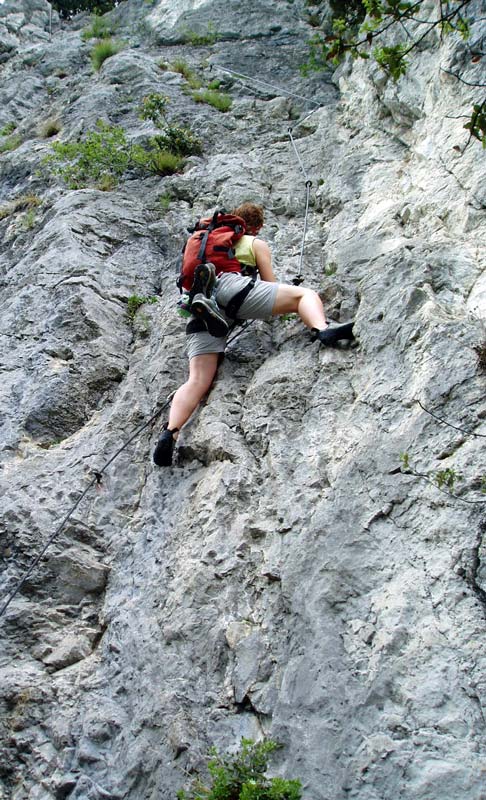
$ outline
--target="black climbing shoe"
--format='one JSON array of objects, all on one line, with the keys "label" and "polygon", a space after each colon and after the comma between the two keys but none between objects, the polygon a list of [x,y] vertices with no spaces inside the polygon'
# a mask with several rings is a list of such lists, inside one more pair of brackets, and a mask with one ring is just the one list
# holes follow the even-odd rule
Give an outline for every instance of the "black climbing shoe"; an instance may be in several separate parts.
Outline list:
[{"label": "black climbing shoe", "polygon": [[335,346],[339,340],[354,340],[353,325],[355,323],[351,322],[341,325],[327,328],[323,330],[311,329],[320,343],[326,346]]},{"label": "black climbing shoe", "polygon": [[170,431],[167,427],[160,436],[156,447],[153,454],[153,460],[157,466],[171,466],[175,441],[173,437],[173,433],[178,431],[177,427],[171,430]]},{"label": "black climbing shoe", "polygon": [[208,262],[200,265],[195,269],[193,283],[191,291],[193,295],[202,294],[208,298],[211,296],[216,280],[216,273],[214,264]]},{"label": "black climbing shoe", "polygon": [[215,337],[222,337],[226,336],[229,330],[229,326],[222,315],[216,302],[211,299],[206,297],[202,294],[196,294],[192,302],[191,309],[192,314],[197,318],[202,319],[206,324],[208,332]]}]

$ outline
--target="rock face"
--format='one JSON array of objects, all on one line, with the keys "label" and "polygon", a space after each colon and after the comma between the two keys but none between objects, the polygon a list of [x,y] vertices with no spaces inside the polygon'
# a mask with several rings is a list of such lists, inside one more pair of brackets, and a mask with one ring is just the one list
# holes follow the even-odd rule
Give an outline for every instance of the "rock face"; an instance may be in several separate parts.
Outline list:
[{"label": "rock face", "polygon": [[[254,324],[232,343],[208,399],[182,432],[173,469],[159,470],[150,462],[159,424],[145,428],[108,468],[102,483],[87,493],[0,620],[0,798],[16,800],[173,798],[189,772],[201,768],[209,745],[234,748],[242,737],[272,736],[284,743],[274,767],[282,776],[300,777],[310,800],[429,800],[484,798],[486,673],[483,461],[484,377],[476,348],[485,347],[486,280],[485,163],[479,143],[468,141],[462,118],[478,95],[442,70],[463,69],[464,80],[481,82],[481,63],[468,65],[467,47],[453,35],[438,49],[423,49],[397,84],[389,84],[367,64],[345,65],[332,76],[299,77],[310,32],[302,4],[264,0],[242,17],[240,3],[123,2],[110,16],[126,46],[94,73],[89,58],[93,43],[80,37],[86,18],[48,27],[49,4],[41,0],[0,5],[0,128],[19,138],[0,157],[1,382],[2,586],[4,600],[102,466],[185,378],[184,323],[175,313],[174,265],[188,225],[207,209],[255,198],[267,208],[266,238],[271,242],[279,278],[290,281],[298,272],[305,204],[305,178],[286,132],[289,126],[312,190],[303,268],[306,284],[318,290],[332,319],[356,318],[357,349],[318,349],[297,319]],[[204,155],[189,158],[183,173],[164,178],[129,175],[114,190],[68,189],[41,166],[53,142],[40,134],[46,121],[57,119],[60,140],[77,140],[100,119],[123,127],[131,141],[142,141],[155,131],[137,115],[143,98],[152,91],[168,96],[170,118],[193,127],[204,144]],[[229,113],[194,102],[173,62],[181,58],[207,82],[217,76],[234,98]],[[129,317],[126,302],[133,296],[158,298]],[[215,29],[221,40],[191,45],[191,32],[209,40]],[[263,84],[240,80],[220,67],[252,76]],[[472,26],[473,41],[481,40],[480,21]],[[474,1],[469,13],[484,18]]]}]

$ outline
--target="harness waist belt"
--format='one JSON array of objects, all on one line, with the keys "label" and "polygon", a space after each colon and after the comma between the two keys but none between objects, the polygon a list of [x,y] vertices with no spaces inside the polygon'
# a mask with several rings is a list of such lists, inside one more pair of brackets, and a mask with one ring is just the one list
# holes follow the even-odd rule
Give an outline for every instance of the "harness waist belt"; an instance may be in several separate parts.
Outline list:
[{"label": "harness waist belt", "polygon": [[224,309],[226,316],[236,321],[238,312],[243,303],[250,292],[254,288],[258,274],[255,273],[247,285],[242,288],[228,303],[226,306],[219,306]]}]

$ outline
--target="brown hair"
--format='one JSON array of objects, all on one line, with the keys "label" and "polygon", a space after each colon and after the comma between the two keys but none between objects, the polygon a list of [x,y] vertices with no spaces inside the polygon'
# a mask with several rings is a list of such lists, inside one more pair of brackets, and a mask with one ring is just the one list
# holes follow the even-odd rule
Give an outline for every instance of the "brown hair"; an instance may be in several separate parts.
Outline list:
[{"label": "brown hair", "polygon": [[233,210],[232,213],[242,218],[245,222],[249,231],[258,229],[264,224],[264,214],[262,206],[250,202],[246,202]]}]

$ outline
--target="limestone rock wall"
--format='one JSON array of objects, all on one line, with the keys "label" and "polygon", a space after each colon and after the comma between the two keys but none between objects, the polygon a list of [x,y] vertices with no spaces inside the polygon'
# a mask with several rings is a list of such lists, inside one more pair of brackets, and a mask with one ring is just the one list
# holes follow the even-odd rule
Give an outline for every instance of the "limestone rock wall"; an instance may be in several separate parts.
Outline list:
[{"label": "limestone rock wall", "polygon": [[[233,342],[207,401],[182,432],[173,469],[159,471],[150,460],[159,425],[144,430],[110,466],[101,486],[88,493],[0,621],[0,797],[4,800],[172,798],[211,746],[235,747],[243,736],[269,735],[284,743],[274,767],[282,775],[301,778],[308,800],[428,800],[483,798],[486,696],[483,456],[484,380],[476,348],[484,346],[486,301],[484,153],[462,128],[474,91],[440,70],[465,66],[465,80],[479,81],[483,67],[469,63],[466,46],[452,36],[438,49],[425,49],[397,85],[386,84],[368,65],[343,66],[333,75],[299,76],[310,28],[302,4],[269,0],[243,8],[235,2],[124,2],[111,15],[126,46],[94,73],[81,33],[88,17],[61,24],[43,0],[0,5],[0,129],[13,122],[22,142],[0,155],[1,385],[1,587],[5,598],[98,470],[185,378],[184,323],[175,313],[174,265],[188,225],[206,209],[254,198],[267,208],[266,238],[271,242],[279,278],[290,281],[298,271],[305,202],[304,178],[286,132],[289,126],[313,187],[304,262],[305,283],[319,291],[332,319],[356,318],[357,348],[320,350],[296,319],[254,324]],[[150,91],[168,95],[172,117],[193,127],[204,143],[204,155],[190,158],[182,174],[166,178],[130,176],[115,191],[70,190],[47,175],[41,164],[52,144],[39,133],[47,120],[58,119],[63,141],[80,137],[100,119],[123,126],[134,143],[154,131],[136,112]],[[182,58],[207,81],[219,76],[234,99],[228,114],[192,101],[181,75],[158,64]],[[222,39],[200,47],[183,42],[188,30],[203,34],[214,27]],[[129,319],[126,300],[133,295],[158,297]],[[237,80],[219,67],[256,77],[274,87]],[[29,211],[15,200],[33,194],[42,202]],[[436,476],[456,475],[451,492]],[[484,36],[480,21],[472,27],[474,41]],[[401,471],[403,453],[416,476]],[[478,1],[470,12],[484,18]],[[456,426],[444,425],[423,407]]]}]

